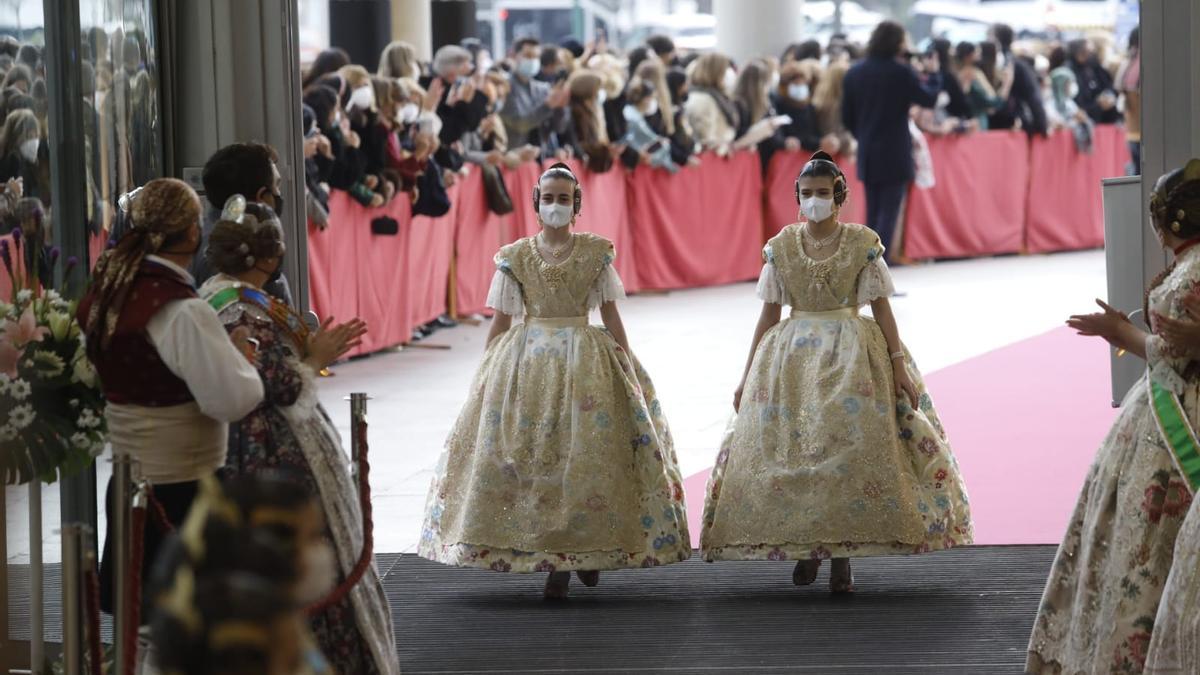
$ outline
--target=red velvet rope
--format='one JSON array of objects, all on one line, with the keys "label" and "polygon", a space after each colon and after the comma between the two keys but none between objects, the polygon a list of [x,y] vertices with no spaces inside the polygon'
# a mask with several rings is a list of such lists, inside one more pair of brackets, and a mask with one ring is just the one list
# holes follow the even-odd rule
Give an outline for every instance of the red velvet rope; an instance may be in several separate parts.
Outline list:
[{"label": "red velvet rope", "polygon": [[308,615],[316,615],[344,599],[349,592],[364,576],[373,559],[373,523],[369,479],[370,466],[368,460],[367,424],[366,419],[357,419],[353,431],[359,447],[359,472],[358,476],[360,503],[363,521],[363,549],[355,566],[348,577],[325,599],[307,608]]},{"label": "red velvet rope", "polygon": [[89,659],[89,670],[92,675],[102,675],[102,656],[100,632],[101,628],[99,579],[97,570],[93,567],[86,571],[84,580],[85,588],[85,604],[87,615],[87,639]]},{"label": "red velvet rope", "polygon": [[156,497],[151,486],[148,483],[145,488],[147,500],[152,509],[155,523],[162,533],[167,534],[173,533],[176,528],[170,521],[161,502]]},{"label": "red velvet rope", "polygon": [[124,672],[119,675],[135,675],[136,671],[142,595],[142,560],[144,553],[144,536],[146,520],[146,509],[142,507],[134,507],[131,512],[131,529],[133,535],[130,548],[129,595],[129,618],[126,635],[113,638],[124,640],[127,661]]}]

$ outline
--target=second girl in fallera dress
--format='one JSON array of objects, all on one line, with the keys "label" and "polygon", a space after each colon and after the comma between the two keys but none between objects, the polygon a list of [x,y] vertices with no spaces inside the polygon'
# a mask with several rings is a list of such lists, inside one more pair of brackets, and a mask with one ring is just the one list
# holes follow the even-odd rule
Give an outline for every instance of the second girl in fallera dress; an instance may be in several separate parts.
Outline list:
[{"label": "second girl in fallera dress", "polygon": [[[708,486],[701,543],[706,560],[798,560],[792,579],[800,586],[814,582],[822,559],[833,558],[830,586],[837,593],[853,589],[849,557],[925,552],[969,544],[973,536],[966,491],[943,430],[917,368],[901,342],[888,299],[894,290],[878,235],[863,226],[839,223],[837,214],[847,195],[845,176],[827,154],[818,152],[799,174],[795,193],[808,222],[787,227],[766,245],[758,293],[764,303],[743,381],[735,396],[736,417],[728,429]],[[791,317],[780,322],[782,305],[792,306]],[[859,307],[870,304],[874,318],[859,315]]]},{"label": "second girl in fallera dress", "polygon": [[[509,572],[548,572],[546,598],[566,597],[571,570],[589,587],[599,582],[599,570],[654,566],[687,560],[691,553],[681,479],[667,422],[650,379],[630,351],[615,301],[625,296],[615,269],[613,243],[599,236],[571,231],[583,202],[578,180],[564,164],[555,164],[540,177],[534,197],[542,232],[501,248],[487,305],[496,310],[487,348],[466,403],[450,435],[430,490],[419,552],[423,557],[447,564]],[[589,326],[588,313],[598,307],[605,327]],[[525,322],[512,327],[512,317],[523,314]]]}]

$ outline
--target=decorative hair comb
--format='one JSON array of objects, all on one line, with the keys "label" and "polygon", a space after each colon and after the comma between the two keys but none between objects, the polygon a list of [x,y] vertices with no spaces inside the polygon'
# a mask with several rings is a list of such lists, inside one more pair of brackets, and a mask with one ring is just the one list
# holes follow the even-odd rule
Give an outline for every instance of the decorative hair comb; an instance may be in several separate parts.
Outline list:
[{"label": "decorative hair comb", "polygon": [[245,197],[240,194],[234,194],[227,199],[224,205],[221,216],[221,220],[242,223],[247,204]]},{"label": "decorative hair comb", "polygon": [[134,201],[143,189],[142,187],[138,187],[131,191],[123,194],[118,199],[118,207],[124,212],[128,213],[131,209]]}]

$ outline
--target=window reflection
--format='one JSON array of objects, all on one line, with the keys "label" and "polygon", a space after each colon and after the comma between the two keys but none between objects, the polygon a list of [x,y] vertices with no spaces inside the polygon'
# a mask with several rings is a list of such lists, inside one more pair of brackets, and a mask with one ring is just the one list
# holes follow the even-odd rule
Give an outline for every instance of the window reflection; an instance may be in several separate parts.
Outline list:
[{"label": "window reflection", "polygon": [[162,127],[159,111],[159,82],[157,72],[157,41],[152,0],[82,0],[80,4],[84,127],[89,196],[88,221],[92,232],[101,243],[121,235],[120,198],[146,182],[162,175]]}]

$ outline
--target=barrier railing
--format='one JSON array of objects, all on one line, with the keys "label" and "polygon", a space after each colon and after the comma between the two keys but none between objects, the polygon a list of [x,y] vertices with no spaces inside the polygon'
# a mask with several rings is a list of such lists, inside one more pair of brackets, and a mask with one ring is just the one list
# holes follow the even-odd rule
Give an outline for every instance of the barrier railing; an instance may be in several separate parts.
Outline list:
[{"label": "barrier railing", "polygon": [[[531,194],[540,166],[532,164],[502,171],[515,211],[502,217],[488,210],[480,171],[473,171],[449,189],[453,210],[442,218],[413,217],[408,199],[402,196],[379,209],[366,209],[342,193],[331,194],[329,228],[309,228],[309,275],[312,310],[344,321],[357,315],[371,327],[356,355],[410,342],[414,328],[453,308],[462,315],[483,311],[498,248],[536,230]],[[911,191],[903,234],[903,252],[913,259],[950,258],[1091,248],[1103,245],[1100,178],[1122,174],[1127,158],[1121,127],[1100,126],[1092,154],[1076,153],[1069,134],[1031,140],[1020,132],[994,132],[929,139],[937,182],[932,189]],[[780,151],[763,178],[756,153],[738,153],[727,159],[705,154],[699,167],[688,167],[674,175],[647,167],[594,174],[576,165],[584,193],[583,210],[576,227],[613,239],[617,250],[615,265],[629,291],[696,287],[753,279],[759,270],[761,245],[783,226],[797,219],[791,184],[808,153]],[[842,159],[852,189],[844,220],[864,221],[865,190],[854,174],[853,160]],[[370,220],[383,215],[394,218],[401,226],[395,236],[372,234]]]}]

